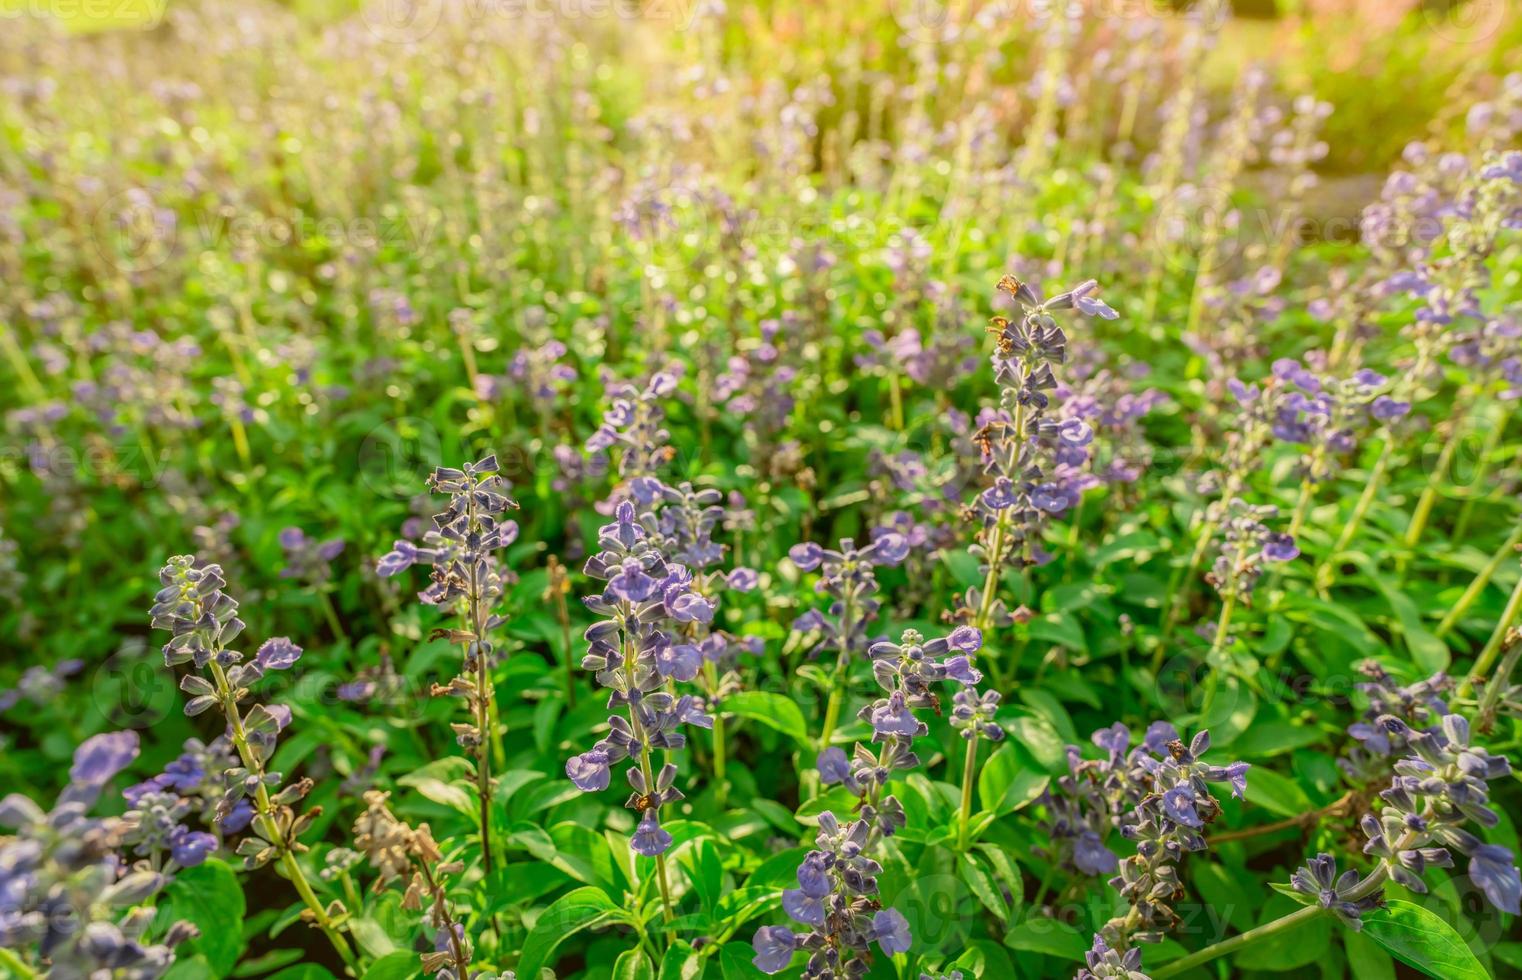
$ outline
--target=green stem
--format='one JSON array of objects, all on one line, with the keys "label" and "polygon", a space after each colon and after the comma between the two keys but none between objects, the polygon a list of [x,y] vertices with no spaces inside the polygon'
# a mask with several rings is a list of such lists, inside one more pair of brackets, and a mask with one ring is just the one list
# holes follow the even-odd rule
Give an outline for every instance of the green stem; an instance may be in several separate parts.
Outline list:
[{"label": "green stem", "polygon": [[1394,441],[1387,431],[1380,455],[1371,469],[1360,497],[1348,520],[1344,525],[1333,547],[1316,569],[1314,580],[1317,589],[1323,591],[1330,587],[1333,567],[1336,560],[1351,544],[1360,528],[1373,501],[1382,487],[1384,475],[1393,454]]},{"label": "green stem", "polygon": [[1512,418],[1513,402],[1502,403],[1497,417],[1489,428],[1479,456],[1472,484],[1475,490],[1462,507],[1454,529],[1453,540],[1460,541],[1464,539],[1470,525],[1476,505],[1487,495],[1486,481],[1489,477],[1492,459]]},{"label": "green stem", "polygon": [[318,594],[322,610],[327,624],[335,640],[348,645],[347,635],[342,626],[335,607],[328,592],[319,587]]},{"label": "green stem", "polygon": [[[279,853],[281,865],[304,903],[312,914],[314,923],[322,930],[349,969],[358,976],[358,963],[348,943],[338,931],[312,888],[273,817],[274,808],[266,785],[261,778],[256,785],[254,804],[265,837]],[[246,770],[263,776],[263,762],[255,756],[249,744],[240,711],[224,669],[213,659],[208,665],[230,729],[232,742]]]},{"label": "green stem", "polygon": [[1503,691],[1507,688],[1518,661],[1522,654],[1522,637],[1514,637],[1507,650],[1500,667],[1487,683],[1480,701],[1477,716],[1477,727],[1482,731],[1489,731],[1493,726],[1497,704]]},{"label": "green stem", "polygon": [[1438,638],[1444,637],[1457,623],[1484,591],[1503,562],[1522,542],[1522,524],[1520,522],[1497,552],[1478,573],[1458,601],[1450,610],[1436,628],[1434,632]]},{"label": "green stem", "polygon": [[1208,723],[1219,684],[1220,674],[1224,668],[1213,663],[1226,648],[1229,642],[1229,628],[1235,605],[1235,593],[1231,592],[1225,597],[1223,603],[1212,644],[1206,658],[1206,664],[1209,672],[1200,718],[1202,724]]},{"label": "green stem", "polygon": [[1475,664],[1459,689],[1458,694],[1461,698],[1469,695],[1480,678],[1485,677],[1501,651],[1507,636],[1522,610],[1522,576],[1518,581],[1488,643],[1476,660]]},{"label": "green stem", "polygon": [[1414,510],[1403,539],[1405,551],[1398,561],[1397,570],[1403,573],[1412,553],[1419,542],[1436,502],[1440,485],[1450,466],[1463,434],[1464,426],[1463,409],[1459,408],[1451,424],[1451,429],[1444,443],[1425,487]]},{"label": "green stem", "polygon": [[1155,676],[1161,669],[1163,658],[1173,631],[1178,622],[1190,591],[1188,587],[1201,566],[1217,529],[1217,523],[1207,518],[1202,525],[1188,565],[1176,569],[1168,590],[1171,599],[1158,646],[1153,655],[1152,671]]},{"label": "green stem", "polygon": [[971,730],[973,737],[967,739],[961,794],[961,804],[958,827],[958,852],[965,852],[968,846],[969,827],[972,808],[973,788],[977,770],[977,759],[979,738],[975,730]]},{"label": "green stem", "polygon": [[1151,971],[1152,980],[1165,980],[1183,973],[1188,970],[1237,951],[1302,923],[1324,912],[1319,906],[1312,905],[1303,907],[1284,916],[1210,946]]}]

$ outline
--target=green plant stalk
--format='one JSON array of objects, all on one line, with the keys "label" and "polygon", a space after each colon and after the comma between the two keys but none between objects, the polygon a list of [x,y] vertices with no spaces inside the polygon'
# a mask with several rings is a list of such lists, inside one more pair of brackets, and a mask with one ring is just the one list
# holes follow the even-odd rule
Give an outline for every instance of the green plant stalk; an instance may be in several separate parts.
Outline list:
[{"label": "green plant stalk", "polygon": [[18,980],[34,980],[38,975],[36,971],[21,960],[17,954],[8,949],[0,948],[0,965],[6,968]]},{"label": "green plant stalk", "polygon": [[1350,546],[1366,517],[1368,509],[1383,486],[1384,477],[1393,454],[1393,439],[1387,431],[1383,447],[1379,456],[1371,469],[1360,497],[1332,548],[1317,567],[1313,580],[1319,591],[1329,588],[1333,563]]},{"label": "green plant stalk", "polygon": [[16,333],[7,325],[0,324],[0,344],[18,377],[36,401],[41,402],[47,400],[44,391],[25,354],[16,341]]},{"label": "green plant stalk", "polygon": [[1512,402],[1503,402],[1498,415],[1488,431],[1478,459],[1473,481],[1476,492],[1464,502],[1455,526],[1453,540],[1464,540],[1470,525],[1476,504],[1487,495],[1484,485],[1490,474],[1492,459],[1512,418],[1513,413]]},{"label": "green plant stalk", "polygon": [[1410,519],[1403,541],[1405,551],[1397,561],[1397,571],[1403,574],[1429,520],[1437,499],[1440,485],[1451,464],[1463,434],[1465,418],[1461,399],[1456,405],[1456,411],[1451,430],[1445,440],[1436,462]]},{"label": "green plant stalk", "polygon": [[[255,789],[255,807],[266,837],[279,853],[282,868],[312,915],[315,923],[325,934],[346,965],[358,976],[358,963],[348,943],[339,932],[308,881],[272,817],[273,805],[266,786],[261,779]],[[256,758],[249,745],[241,714],[225,672],[213,658],[208,665],[214,681],[216,692],[228,721],[233,744],[245,768],[251,773],[264,773],[263,763]]]},{"label": "green plant stalk", "polygon": [[[714,710],[712,736],[713,758],[713,769],[716,786],[716,798],[721,810],[726,806],[728,789],[726,774],[726,734],[724,717],[721,710]],[[715,691],[718,687],[717,670],[711,661],[705,661],[704,666],[705,675],[710,691]]]},{"label": "green plant stalk", "polygon": [[[843,697],[843,687],[842,683],[849,661],[846,650],[842,650],[838,657],[836,666],[831,676],[829,697],[818,749],[821,753],[830,746],[839,718]],[[846,642],[852,628],[852,619],[854,612],[854,604],[848,596],[843,602],[841,625],[842,643]]]},{"label": "green plant stalk", "polygon": [[[631,728],[640,745],[640,767],[647,793],[655,791],[655,780],[647,735],[632,704],[627,711]],[[665,857],[663,853],[656,855],[658,882],[663,904],[663,920],[667,927],[668,943],[674,939],[672,924],[674,919]],[[634,681],[632,664],[637,660],[629,646],[629,639],[627,632],[623,638],[625,667],[628,683],[632,686]]]},{"label": "green plant stalk", "polygon": [[1519,660],[1522,656],[1522,637],[1514,637],[1495,675],[1489,679],[1480,700],[1477,716],[1477,727],[1482,731],[1488,731],[1493,727],[1498,703],[1502,692],[1507,686]]},{"label": "green plant stalk", "polygon": [[338,641],[347,645],[348,641],[347,635],[341,624],[339,617],[329,594],[324,588],[317,588],[317,592],[325,620],[334,637]]},{"label": "green plant stalk", "polygon": [[1201,527],[1189,564],[1176,569],[1168,590],[1171,599],[1158,646],[1153,655],[1152,670],[1154,675],[1161,671],[1163,658],[1173,630],[1176,626],[1188,594],[1187,585],[1198,572],[1218,527],[1217,522],[1207,518]]},{"label": "green plant stalk", "polygon": [[1229,627],[1235,607],[1235,591],[1224,598],[1212,645],[1206,657],[1206,663],[1210,670],[1200,716],[1202,725],[1208,721],[1218,688],[1222,669],[1213,663],[1226,648],[1229,642]]},{"label": "green plant stalk", "polygon": [[1522,578],[1519,579],[1488,643],[1477,658],[1473,667],[1458,691],[1458,697],[1466,697],[1472,692],[1477,681],[1488,673],[1502,649],[1507,635],[1522,612]]},{"label": "green plant stalk", "polygon": [[1324,912],[1320,907],[1312,905],[1303,907],[1289,914],[1217,943],[1151,971],[1150,976],[1155,980],[1166,980],[1225,955],[1230,954],[1271,936],[1294,927]]},{"label": "green plant stalk", "polygon": [[957,848],[959,852],[965,852],[968,846],[969,826],[972,807],[973,787],[977,771],[977,760],[979,739],[974,731],[974,737],[968,739],[965,757],[961,790],[961,801],[958,825],[958,841]]},{"label": "green plant stalk", "polygon": [[1513,552],[1522,541],[1522,524],[1519,524],[1497,552],[1477,574],[1458,601],[1445,616],[1434,631],[1435,636],[1442,638],[1452,629],[1483,592],[1507,556]]}]

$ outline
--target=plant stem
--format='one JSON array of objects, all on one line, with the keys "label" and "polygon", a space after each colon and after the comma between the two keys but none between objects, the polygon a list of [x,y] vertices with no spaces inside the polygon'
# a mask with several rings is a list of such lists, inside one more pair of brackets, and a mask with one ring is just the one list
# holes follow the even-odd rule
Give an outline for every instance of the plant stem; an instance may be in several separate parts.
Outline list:
[{"label": "plant stem", "polygon": [[[337,930],[304,874],[273,816],[274,808],[266,785],[261,778],[256,785],[254,804],[265,837],[279,853],[282,867],[312,916],[315,923],[325,934],[348,968],[357,975],[358,963],[348,943]],[[233,744],[245,768],[251,773],[263,775],[265,766],[250,747],[240,710],[223,668],[213,659],[208,664],[219,700],[228,723]]]},{"label": "plant stem", "polygon": [[1230,623],[1235,606],[1235,591],[1225,596],[1210,650],[1206,657],[1206,664],[1210,671],[1206,684],[1206,688],[1200,716],[1201,724],[1207,724],[1219,685],[1220,674],[1223,668],[1213,663],[1226,648],[1229,642],[1229,631]]},{"label": "plant stem", "polygon": [[1500,443],[1511,420],[1513,410],[1511,401],[1501,404],[1498,416],[1489,428],[1479,456],[1472,484],[1476,491],[1464,503],[1454,529],[1453,540],[1458,541],[1464,540],[1472,519],[1476,504],[1488,494],[1484,484],[1490,473],[1491,459]]},{"label": "plant stem", "polygon": [[1176,570],[1168,590],[1171,599],[1158,646],[1153,655],[1152,670],[1154,675],[1161,671],[1163,658],[1169,641],[1183,609],[1189,592],[1188,586],[1201,566],[1218,526],[1216,522],[1207,518],[1201,527],[1189,564]]},{"label": "plant stem", "polygon": [[1463,434],[1465,418],[1462,398],[1457,403],[1451,426],[1427,483],[1414,510],[1403,539],[1405,551],[1397,561],[1397,570],[1402,576],[1416,546],[1419,542],[1437,499],[1439,487],[1450,466]]},{"label": "plant stem", "polygon": [[1467,697],[1473,690],[1479,679],[1486,676],[1501,651],[1508,634],[1522,612],[1522,577],[1520,577],[1515,587],[1489,641],[1478,657],[1472,669],[1458,690],[1458,697]]},{"label": "plant stem", "polygon": [[967,739],[967,745],[965,757],[961,793],[961,803],[958,827],[958,852],[965,852],[968,846],[969,826],[972,806],[973,786],[976,776],[979,738],[975,729],[969,729],[973,737]]},{"label": "plant stem", "polygon": [[[716,799],[721,810],[726,806],[728,790],[726,772],[726,734],[724,716],[716,705],[713,715],[712,744]],[[718,687],[717,669],[711,661],[705,661],[704,666],[705,677],[710,692],[716,691]]]},{"label": "plant stem", "polygon": [[1480,701],[1476,725],[1482,731],[1488,731],[1493,727],[1497,705],[1501,694],[1506,688],[1522,654],[1522,636],[1512,635],[1505,655],[1502,660],[1500,667],[1487,683]]},{"label": "plant stem", "polygon": [[1151,972],[1152,980],[1165,980],[1220,957],[1230,954],[1268,937],[1298,925],[1322,913],[1321,907],[1312,905],[1303,907],[1293,912],[1172,962]]},{"label": "plant stem", "polygon": [[1522,541],[1522,523],[1519,524],[1497,552],[1478,573],[1458,601],[1445,616],[1434,631],[1435,636],[1442,638],[1452,629],[1483,592],[1507,556],[1513,552]]},{"label": "plant stem", "polygon": [[319,586],[317,591],[326,622],[336,641],[349,645],[347,635],[342,626],[336,610],[327,591]]},{"label": "plant stem", "polygon": [[1317,567],[1313,580],[1317,589],[1323,591],[1330,587],[1333,565],[1338,557],[1350,546],[1365,518],[1368,510],[1383,485],[1383,479],[1393,453],[1394,441],[1387,431],[1380,455],[1371,469],[1359,499],[1332,548]]},{"label": "plant stem", "polygon": [[1286,829],[1309,827],[1318,822],[1322,817],[1342,811],[1350,805],[1354,797],[1354,792],[1350,791],[1332,803],[1318,809],[1273,823],[1210,835],[1208,841],[1211,845],[1265,835]]}]

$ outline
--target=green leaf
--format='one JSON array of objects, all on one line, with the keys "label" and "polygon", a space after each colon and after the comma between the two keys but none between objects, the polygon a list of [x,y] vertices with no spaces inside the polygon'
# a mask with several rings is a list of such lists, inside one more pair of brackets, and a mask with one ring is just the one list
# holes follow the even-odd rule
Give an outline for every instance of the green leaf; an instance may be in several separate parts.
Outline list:
[{"label": "green leaf", "polygon": [[988,871],[971,855],[965,854],[957,858],[958,874],[985,908],[1001,921],[1009,919],[1009,909]]},{"label": "green leaf", "polygon": [[1055,919],[1045,918],[1033,918],[1014,926],[1004,934],[1004,945],[1020,951],[1045,954],[1081,963],[1092,942],[1075,928]]},{"label": "green leaf", "polygon": [[1344,944],[1350,970],[1355,980],[1395,980],[1396,974],[1391,957],[1380,948],[1378,944],[1362,932],[1349,929],[1343,932]]},{"label": "green leaf", "polygon": [[311,964],[303,964],[286,968],[270,975],[266,980],[335,980],[332,973],[325,968]]},{"label": "green leaf", "polygon": [[633,924],[628,912],[615,903],[599,888],[587,886],[569,892],[553,903],[539,915],[525,941],[517,972],[524,980],[536,980],[558,946],[576,932],[615,921]]},{"label": "green leaf", "polygon": [[347,925],[348,930],[353,936],[357,945],[367,955],[374,958],[382,958],[395,952],[399,945],[375,919],[367,917],[357,917],[350,920]]},{"label": "green leaf", "polygon": [[1007,743],[994,752],[984,764],[978,779],[979,800],[983,810],[999,814],[1014,812],[1038,798],[1046,787],[1050,779],[1020,747],[1013,743]]},{"label": "green leaf", "polygon": [[419,954],[403,950],[389,954],[375,961],[363,974],[362,980],[411,980],[421,972],[421,959]]},{"label": "green leaf", "polygon": [[754,720],[806,744],[810,741],[805,720],[799,706],[793,700],[774,693],[757,691],[741,692],[725,697],[721,704],[721,709],[725,715]]},{"label": "green leaf", "polygon": [[615,962],[611,976],[612,980],[654,980],[654,972],[648,956],[641,949],[631,949],[623,952]]},{"label": "green leaf", "polygon": [[1246,801],[1285,817],[1296,817],[1315,808],[1300,786],[1285,776],[1261,766],[1254,766],[1247,773]]},{"label": "green leaf", "polygon": [[676,940],[667,950],[662,959],[658,976],[659,980],[695,980],[702,975],[703,969],[702,959],[694,949],[684,940]]},{"label": "green leaf", "polygon": [[1489,974],[1453,927],[1441,917],[1425,908],[1408,901],[1393,899],[1384,907],[1362,915],[1364,937],[1371,939],[1396,959],[1439,980],[1489,980]]},{"label": "green leaf", "polygon": [[724,945],[720,952],[720,963],[723,980],[759,980],[766,976],[751,962],[755,952],[748,943],[731,942]]},{"label": "green leaf", "polygon": [[177,920],[188,920],[199,928],[200,935],[181,949],[180,955],[188,958],[200,952],[217,975],[226,975],[238,961],[244,949],[243,926],[245,898],[237,877],[230,866],[218,859],[212,857],[200,865],[180,871],[167,887],[158,912],[158,921],[165,928]]}]

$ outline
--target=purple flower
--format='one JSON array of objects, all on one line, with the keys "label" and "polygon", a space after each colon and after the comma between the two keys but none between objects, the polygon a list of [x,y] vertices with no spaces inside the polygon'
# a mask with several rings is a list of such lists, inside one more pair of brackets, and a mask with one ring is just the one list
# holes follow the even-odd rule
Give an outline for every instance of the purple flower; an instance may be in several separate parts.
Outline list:
[{"label": "purple flower", "polygon": [[185,868],[199,865],[216,850],[218,843],[216,837],[208,833],[189,830],[181,825],[170,836],[170,847],[172,859]]},{"label": "purple flower", "polygon": [[1073,851],[1073,862],[1080,872],[1089,875],[1112,875],[1118,867],[1118,856],[1104,845],[1098,834],[1093,831],[1084,831],[1074,840]]},{"label": "purple flower", "polygon": [[1299,556],[1300,552],[1293,537],[1286,533],[1270,533],[1265,536],[1261,553],[1265,560],[1281,562],[1293,560]]},{"label": "purple flower", "polygon": [[282,670],[293,667],[304,651],[287,637],[276,637],[268,640],[260,646],[256,654],[255,663],[265,670]]},{"label": "purple flower", "polygon": [[787,967],[797,946],[797,937],[790,929],[780,926],[762,926],[757,932],[753,941],[754,956],[752,961],[756,968],[767,974],[776,974]]},{"label": "purple flower", "polygon": [[1519,914],[1519,902],[1522,898],[1522,882],[1511,851],[1501,845],[1483,844],[1474,849],[1469,866],[1470,876],[1496,908],[1514,915]]},{"label": "purple flower", "polygon": [[971,665],[969,658],[965,656],[958,656],[947,659],[944,665],[947,677],[965,685],[972,686],[981,682],[983,675]]},{"label": "purple flower", "polygon": [[640,559],[628,558],[619,565],[617,572],[608,579],[607,591],[618,598],[633,602],[641,602],[651,597],[656,591],[659,584],[656,579],[646,573]]},{"label": "purple flower", "polygon": [[419,553],[417,547],[407,540],[396,540],[393,544],[393,550],[382,556],[377,562],[376,571],[382,577],[392,577],[404,571],[418,561]]},{"label": "purple flower", "polygon": [[910,546],[906,538],[895,532],[881,534],[866,551],[871,553],[872,563],[892,566],[900,564],[908,557]]},{"label": "purple flower", "polygon": [[889,908],[880,910],[872,917],[876,940],[884,953],[890,955],[908,952],[911,946],[910,926],[904,916],[895,909]]},{"label": "purple flower", "polygon": [[982,640],[982,634],[977,628],[970,626],[958,626],[947,638],[948,645],[952,648],[968,653],[975,653],[981,648]]},{"label": "purple flower", "polygon": [[648,857],[654,857],[664,853],[674,843],[671,834],[661,828],[654,810],[647,810],[631,839],[631,847],[635,852]]},{"label": "purple flower", "polygon": [[98,790],[135,759],[140,752],[139,737],[135,731],[126,731],[98,734],[86,740],[76,749],[70,771],[70,778],[73,785],[81,789]]},{"label": "purple flower", "polygon": [[918,733],[920,724],[908,706],[901,692],[896,691],[879,706],[873,709],[871,715],[871,725],[881,735],[895,734],[913,738]]},{"label": "purple flower", "polygon": [[830,785],[843,782],[850,775],[850,766],[848,757],[844,750],[837,746],[830,746],[820,753],[816,761],[816,767],[819,773],[823,784]]},{"label": "purple flower", "polygon": [[824,559],[823,548],[818,544],[811,542],[805,542],[792,546],[789,550],[788,555],[792,562],[802,570],[809,571],[818,567]]},{"label": "purple flower", "polygon": [[606,789],[610,783],[610,758],[606,751],[595,748],[570,759],[566,762],[566,774],[578,788],[585,792],[598,792]]},{"label": "purple flower", "polygon": [[792,919],[808,925],[821,926],[825,925],[825,915],[823,903],[820,897],[810,896],[800,889],[785,889],[782,898],[783,909]]},{"label": "purple flower", "polygon": [[1162,801],[1164,810],[1168,817],[1178,823],[1189,827],[1198,828],[1204,826],[1196,808],[1197,798],[1193,790],[1187,785],[1176,785],[1165,793]]},{"label": "purple flower", "polygon": [[759,576],[754,570],[743,567],[737,567],[729,572],[725,579],[728,587],[742,593],[750,592],[756,587],[759,581]]},{"label": "purple flower", "polygon": [[680,681],[689,681],[695,679],[703,661],[702,655],[697,647],[689,644],[669,645],[656,654],[656,667],[662,677],[673,677]]}]

